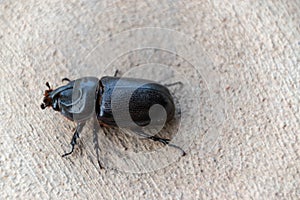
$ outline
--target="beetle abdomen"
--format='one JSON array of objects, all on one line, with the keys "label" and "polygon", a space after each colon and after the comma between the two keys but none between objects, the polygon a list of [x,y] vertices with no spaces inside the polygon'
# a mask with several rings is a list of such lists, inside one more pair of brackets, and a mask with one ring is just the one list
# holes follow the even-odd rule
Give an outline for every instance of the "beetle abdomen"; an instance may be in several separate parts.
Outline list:
[{"label": "beetle abdomen", "polygon": [[[158,118],[150,119],[149,111],[152,106],[158,104],[164,108],[166,115],[166,121],[170,121],[173,117],[175,108],[172,96],[167,88],[155,82],[141,79],[108,77],[103,77],[99,82],[99,86],[97,90],[96,111],[97,118],[100,124],[104,124],[112,126],[120,126],[120,119],[122,127],[128,127],[132,126],[132,121],[139,126],[144,126],[149,124],[150,122],[154,124],[160,123],[161,119]],[[116,124],[116,114],[118,119]]]}]

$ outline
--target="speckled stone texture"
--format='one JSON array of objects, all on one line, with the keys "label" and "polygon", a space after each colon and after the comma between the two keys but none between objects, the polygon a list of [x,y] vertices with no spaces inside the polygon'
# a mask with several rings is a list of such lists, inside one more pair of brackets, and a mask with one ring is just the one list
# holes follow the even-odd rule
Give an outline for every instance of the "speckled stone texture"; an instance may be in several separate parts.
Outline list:
[{"label": "speckled stone texture", "polygon": [[[0,135],[0,199],[244,199],[300,199],[300,144],[299,140],[300,46],[300,2],[296,0],[285,1],[269,0],[255,1],[175,1],[116,1],[112,0],[96,1],[58,1],[54,0],[38,1],[4,1],[0,2]],[[142,27],[160,27],[179,31],[198,41],[202,49],[210,58],[214,65],[224,91],[227,115],[212,151],[204,156],[199,151],[202,141],[202,137],[197,137],[189,148],[186,156],[166,167],[153,172],[138,174],[126,173],[111,169],[99,170],[89,156],[86,137],[82,136],[79,147],[73,155],[65,160],[60,157],[67,148],[76,124],[49,110],[42,111],[39,106],[42,100],[45,81],[49,81],[56,87],[61,84],[61,78],[67,77],[75,79],[79,73],[76,66],[84,64],[87,53],[92,51],[96,44],[103,42],[120,32]]]}]

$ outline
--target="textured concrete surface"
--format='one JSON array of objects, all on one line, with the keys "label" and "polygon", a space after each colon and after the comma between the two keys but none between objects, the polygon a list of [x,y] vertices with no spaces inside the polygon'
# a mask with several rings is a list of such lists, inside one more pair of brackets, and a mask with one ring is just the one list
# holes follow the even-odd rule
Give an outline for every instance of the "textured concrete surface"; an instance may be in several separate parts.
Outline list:
[{"label": "textured concrete surface", "polygon": [[[299,125],[300,61],[300,4],[298,0],[285,1],[267,0],[254,2],[242,1],[111,1],[14,1],[0,1],[0,73],[1,77],[0,104],[0,199],[72,199],[258,199],[300,199]],[[117,170],[99,170],[95,164],[89,157],[88,139],[82,138],[79,149],[70,158],[62,159],[60,155],[67,149],[75,124],[50,110],[42,111],[39,106],[41,102],[46,81],[50,81],[55,87],[61,84],[60,79],[64,77],[77,78],[79,73],[76,66],[84,65],[84,57],[95,48],[95,44],[100,43],[120,32],[141,27],[161,27],[175,30],[184,33],[200,43],[202,48],[210,57],[221,80],[222,89],[226,94],[227,117],[221,128],[220,134],[212,151],[204,156],[199,151],[202,141],[202,137],[197,137],[188,150],[188,154],[165,168],[152,172],[139,174],[122,172]]]}]

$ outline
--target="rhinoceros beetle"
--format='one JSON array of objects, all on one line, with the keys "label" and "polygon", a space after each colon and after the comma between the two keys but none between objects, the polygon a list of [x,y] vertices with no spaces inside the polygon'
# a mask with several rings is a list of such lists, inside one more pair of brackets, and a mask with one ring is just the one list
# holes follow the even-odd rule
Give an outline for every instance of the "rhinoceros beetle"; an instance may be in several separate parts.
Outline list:
[{"label": "rhinoceros beetle", "polygon": [[[72,154],[73,151],[76,144],[76,139],[79,138],[79,134],[86,123],[86,122],[95,113],[100,126],[109,127],[120,127],[131,128],[135,126],[146,126],[152,123],[160,123],[160,120],[150,119],[149,112],[150,107],[157,104],[161,105],[165,110],[166,118],[165,122],[169,121],[174,117],[175,109],[173,98],[167,87],[152,81],[141,79],[117,77],[117,71],[114,76],[105,76],[100,79],[93,77],[85,77],[75,80],[70,80],[64,77],[63,81],[68,81],[68,84],[54,89],[51,88],[47,81],[46,86],[49,88],[45,92],[41,108],[51,107],[56,111],[60,112],[64,116],[70,120],[77,122],[77,127],[73,135],[71,142],[71,151],[62,155],[62,157]],[[112,109],[113,101],[116,106],[117,115],[121,115],[124,111],[123,107],[117,106],[124,104],[124,98],[127,94],[131,95],[129,99],[129,109],[130,117],[120,118],[119,116],[119,123],[116,122],[116,116]],[[170,140],[154,136],[144,135],[149,139],[180,149],[183,155],[187,154],[181,148],[173,144],[169,143]],[[113,91],[119,91],[114,94]],[[122,84],[118,84],[121,80]]]}]

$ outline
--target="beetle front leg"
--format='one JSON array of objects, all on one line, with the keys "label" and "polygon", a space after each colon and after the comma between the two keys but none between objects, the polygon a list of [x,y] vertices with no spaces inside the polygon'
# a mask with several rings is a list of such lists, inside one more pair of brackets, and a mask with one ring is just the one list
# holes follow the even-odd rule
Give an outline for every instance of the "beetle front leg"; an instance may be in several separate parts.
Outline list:
[{"label": "beetle front leg", "polygon": [[82,123],[78,123],[77,127],[73,135],[71,142],[70,141],[71,147],[71,151],[62,155],[62,157],[68,156],[69,155],[73,153],[76,143],[77,144],[76,140],[77,140],[78,137],[79,139],[79,134],[82,130],[83,126],[84,128],[85,122]]},{"label": "beetle front leg", "polygon": [[62,79],[62,82],[67,81],[67,82],[71,82],[71,80],[70,79],[65,77],[65,78]]}]

